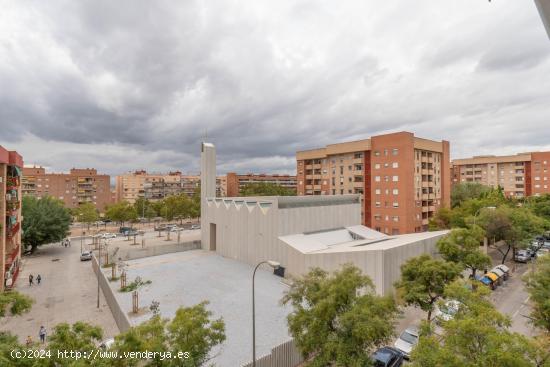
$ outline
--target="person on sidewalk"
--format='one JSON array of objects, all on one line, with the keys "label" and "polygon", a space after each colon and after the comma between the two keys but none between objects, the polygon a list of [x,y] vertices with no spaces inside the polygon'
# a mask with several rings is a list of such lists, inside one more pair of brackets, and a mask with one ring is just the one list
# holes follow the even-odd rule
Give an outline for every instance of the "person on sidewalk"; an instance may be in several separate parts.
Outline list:
[{"label": "person on sidewalk", "polygon": [[26,339],[26,346],[29,347],[31,346],[33,342],[31,336],[29,335]]},{"label": "person on sidewalk", "polygon": [[36,278],[38,286],[39,284],[40,286],[41,281],[41,277],[39,273]]},{"label": "person on sidewalk", "polygon": [[29,276],[29,286],[32,286],[33,284],[33,276],[31,273]]},{"label": "person on sidewalk", "polygon": [[46,330],[44,326],[41,326],[39,331],[39,335],[41,343],[45,343],[46,334]]}]

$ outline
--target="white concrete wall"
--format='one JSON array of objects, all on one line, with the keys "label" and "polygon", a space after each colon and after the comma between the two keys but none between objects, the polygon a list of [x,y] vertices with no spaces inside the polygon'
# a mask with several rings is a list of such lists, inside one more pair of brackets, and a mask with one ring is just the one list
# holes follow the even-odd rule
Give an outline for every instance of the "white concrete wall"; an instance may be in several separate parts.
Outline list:
[{"label": "white concrete wall", "polygon": [[[232,199],[224,198],[212,199],[207,203],[202,226],[202,241],[209,241],[210,223],[216,224],[216,252],[223,256],[245,262],[252,265],[265,260],[273,260],[281,262],[283,266],[296,256],[286,244],[282,245],[277,237],[282,235],[337,228],[360,224],[360,204],[331,205],[311,207],[303,207],[278,209],[277,198],[235,198],[250,203],[254,202],[271,203],[271,208],[262,207],[258,204],[248,206],[244,203],[239,209]],[[203,242],[203,248],[209,248],[209,242]]]},{"label": "white concrete wall", "polygon": [[216,197],[216,151],[213,144],[203,142],[201,146],[201,213],[202,243],[203,249],[210,249],[206,246],[209,242],[209,230],[203,224],[204,219],[206,216],[206,197]]},{"label": "white concrete wall", "polygon": [[290,249],[285,252],[290,255],[286,261],[281,261],[282,265],[286,267],[286,275],[296,277],[304,274],[314,267],[318,267],[330,272],[339,269],[344,263],[351,263],[361,269],[363,273],[369,276],[375,285],[377,293],[382,294],[388,294],[394,291],[393,285],[401,276],[400,266],[410,258],[427,253],[433,255],[435,254],[437,241],[446,234],[442,234],[428,239],[421,240],[404,245],[387,249],[383,249],[363,251],[343,252],[316,253],[304,254],[294,249],[290,246],[279,240],[279,247],[287,246]]}]

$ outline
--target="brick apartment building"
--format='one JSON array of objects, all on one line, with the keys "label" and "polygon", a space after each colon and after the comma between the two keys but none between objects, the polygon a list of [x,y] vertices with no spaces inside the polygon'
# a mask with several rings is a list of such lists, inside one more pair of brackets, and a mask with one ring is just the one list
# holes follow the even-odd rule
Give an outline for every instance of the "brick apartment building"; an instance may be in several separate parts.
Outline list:
[{"label": "brick apartment building", "polygon": [[277,185],[296,191],[296,176],[272,174],[255,174],[251,173],[239,175],[240,174],[232,173],[227,173],[227,197],[234,197],[239,196],[240,191],[246,184],[261,183],[268,183]]},{"label": "brick apartment building", "polygon": [[0,265],[3,270],[3,280],[0,287],[0,291],[12,287],[18,275],[21,261],[21,234],[22,230],[21,201],[21,179],[23,163],[22,157],[16,151],[8,151],[0,145],[0,194],[2,198],[0,201],[0,215],[4,218],[0,224]]},{"label": "brick apartment building", "polygon": [[90,168],[73,168],[67,173],[49,173],[42,167],[23,167],[23,172],[22,187],[23,195],[34,196],[39,198],[48,195],[54,197],[63,201],[66,207],[71,208],[75,208],[84,203],[91,203],[95,205],[98,210],[103,211],[107,205],[112,203],[110,187],[110,175],[98,174],[96,169]]},{"label": "brick apartment building", "polygon": [[450,205],[450,145],[448,141],[436,141],[419,138],[408,132],[399,132],[390,134],[374,136],[368,139],[329,145],[323,148],[297,152],[297,195],[332,195],[361,194],[363,205],[363,224],[387,234],[399,234],[426,231],[429,220],[440,207]]},{"label": "brick apartment building", "polygon": [[452,185],[467,182],[476,182],[493,187],[502,187],[506,196],[518,198],[532,196],[538,196],[542,194],[550,194],[550,152],[532,152],[506,156],[475,156],[471,158],[459,159],[452,160],[451,169]]}]

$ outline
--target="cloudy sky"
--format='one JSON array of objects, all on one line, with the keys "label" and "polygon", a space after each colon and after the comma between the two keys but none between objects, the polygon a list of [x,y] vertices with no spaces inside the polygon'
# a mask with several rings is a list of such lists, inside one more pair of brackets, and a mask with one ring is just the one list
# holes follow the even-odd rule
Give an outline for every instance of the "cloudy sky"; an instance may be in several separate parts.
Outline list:
[{"label": "cloudy sky", "polygon": [[234,0],[170,1],[156,0],[24,1],[0,0],[0,145],[21,151],[27,164],[39,164],[59,172],[75,167],[95,167],[104,173],[115,174],[134,169],[198,171],[199,143],[204,135],[218,146],[218,171],[295,172],[294,151],[386,132],[406,130],[427,138],[451,140],[452,157],[550,149],[550,44],[532,0],[439,0],[406,2],[401,0]]}]

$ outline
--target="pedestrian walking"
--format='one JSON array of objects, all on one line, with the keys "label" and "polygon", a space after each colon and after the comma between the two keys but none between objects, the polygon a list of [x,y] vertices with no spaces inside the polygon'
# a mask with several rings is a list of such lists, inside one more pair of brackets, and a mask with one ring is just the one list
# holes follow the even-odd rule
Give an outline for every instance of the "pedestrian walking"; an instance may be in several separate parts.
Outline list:
[{"label": "pedestrian walking", "polygon": [[38,286],[39,284],[40,286],[41,281],[41,277],[39,273],[36,278]]},{"label": "pedestrian walking", "polygon": [[26,338],[26,346],[29,347],[31,346],[33,342],[32,343],[32,339],[30,335]]},{"label": "pedestrian walking", "polygon": [[67,243],[68,247],[71,247],[71,242],[69,238],[67,238]]},{"label": "pedestrian walking", "polygon": [[32,286],[33,282],[33,276],[31,273],[29,276],[29,286]]},{"label": "pedestrian walking", "polygon": [[44,326],[41,326],[39,331],[39,335],[41,343],[43,343],[45,342],[46,334],[46,330]]}]

